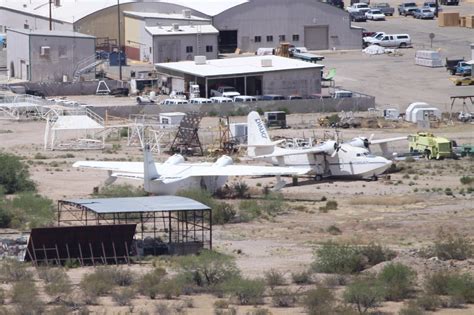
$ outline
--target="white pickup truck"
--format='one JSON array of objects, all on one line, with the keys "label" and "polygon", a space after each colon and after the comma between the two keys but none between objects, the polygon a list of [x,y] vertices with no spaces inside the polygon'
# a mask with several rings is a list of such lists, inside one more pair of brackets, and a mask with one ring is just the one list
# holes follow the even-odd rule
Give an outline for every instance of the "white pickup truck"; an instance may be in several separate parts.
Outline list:
[{"label": "white pickup truck", "polygon": [[370,10],[368,4],[364,3],[354,3],[353,5],[346,8],[347,12],[351,13],[355,12],[359,12],[364,14]]},{"label": "white pickup truck", "polygon": [[233,87],[229,86],[222,86],[215,89],[211,89],[210,91],[211,97],[224,97],[233,98],[237,96],[240,96],[240,93],[236,91],[237,90]]}]

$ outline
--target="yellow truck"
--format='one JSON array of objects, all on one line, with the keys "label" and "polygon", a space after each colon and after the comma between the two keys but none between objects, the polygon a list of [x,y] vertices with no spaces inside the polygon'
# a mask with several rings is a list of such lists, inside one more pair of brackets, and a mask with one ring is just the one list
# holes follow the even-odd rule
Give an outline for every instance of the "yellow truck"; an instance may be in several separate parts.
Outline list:
[{"label": "yellow truck", "polygon": [[452,142],[448,138],[434,136],[432,133],[420,132],[413,135],[409,135],[408,139],[409,141],[409,149],[411,153],[420,153],[424,155],[428,159],[437,159],[437,160],[453,156]]}]

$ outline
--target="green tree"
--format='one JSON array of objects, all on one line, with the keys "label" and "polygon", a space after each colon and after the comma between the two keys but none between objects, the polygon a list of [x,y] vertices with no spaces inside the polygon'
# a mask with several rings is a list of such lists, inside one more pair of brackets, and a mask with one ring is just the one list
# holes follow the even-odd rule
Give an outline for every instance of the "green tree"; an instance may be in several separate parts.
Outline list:
[{"label": "green tree", "polygon": [[21,161],[20,157],[12,154],[4,153],[0,153],[0,186],[4,187],[4,192],[8,194],[12,194],[17,192],[28,191],[34,191],[36,187],[34,183],[29,178],[28,166]]}]

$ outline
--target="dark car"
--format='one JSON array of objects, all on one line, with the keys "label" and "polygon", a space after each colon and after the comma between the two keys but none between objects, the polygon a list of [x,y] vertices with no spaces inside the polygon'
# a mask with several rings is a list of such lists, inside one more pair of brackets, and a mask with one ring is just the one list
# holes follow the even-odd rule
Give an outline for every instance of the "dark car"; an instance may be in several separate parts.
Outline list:
[{"label": "dark car", "polygon": [[366,22],[367,20],[367,19],[364,12],[352,12],[351,11],[350,16],[351,21],[356,22]]}]

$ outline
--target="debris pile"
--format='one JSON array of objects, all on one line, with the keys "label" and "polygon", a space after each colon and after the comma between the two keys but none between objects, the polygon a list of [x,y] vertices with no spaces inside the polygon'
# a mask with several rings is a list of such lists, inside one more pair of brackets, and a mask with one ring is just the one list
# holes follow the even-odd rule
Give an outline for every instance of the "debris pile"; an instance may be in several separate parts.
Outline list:
[{"label": "debris pile", "polygon": [[11,258],[17,259],[23,262],[25,255],[27,248],[28,236],[21,236],[17,238],[6,238],[0,239],[0,259]]}]

